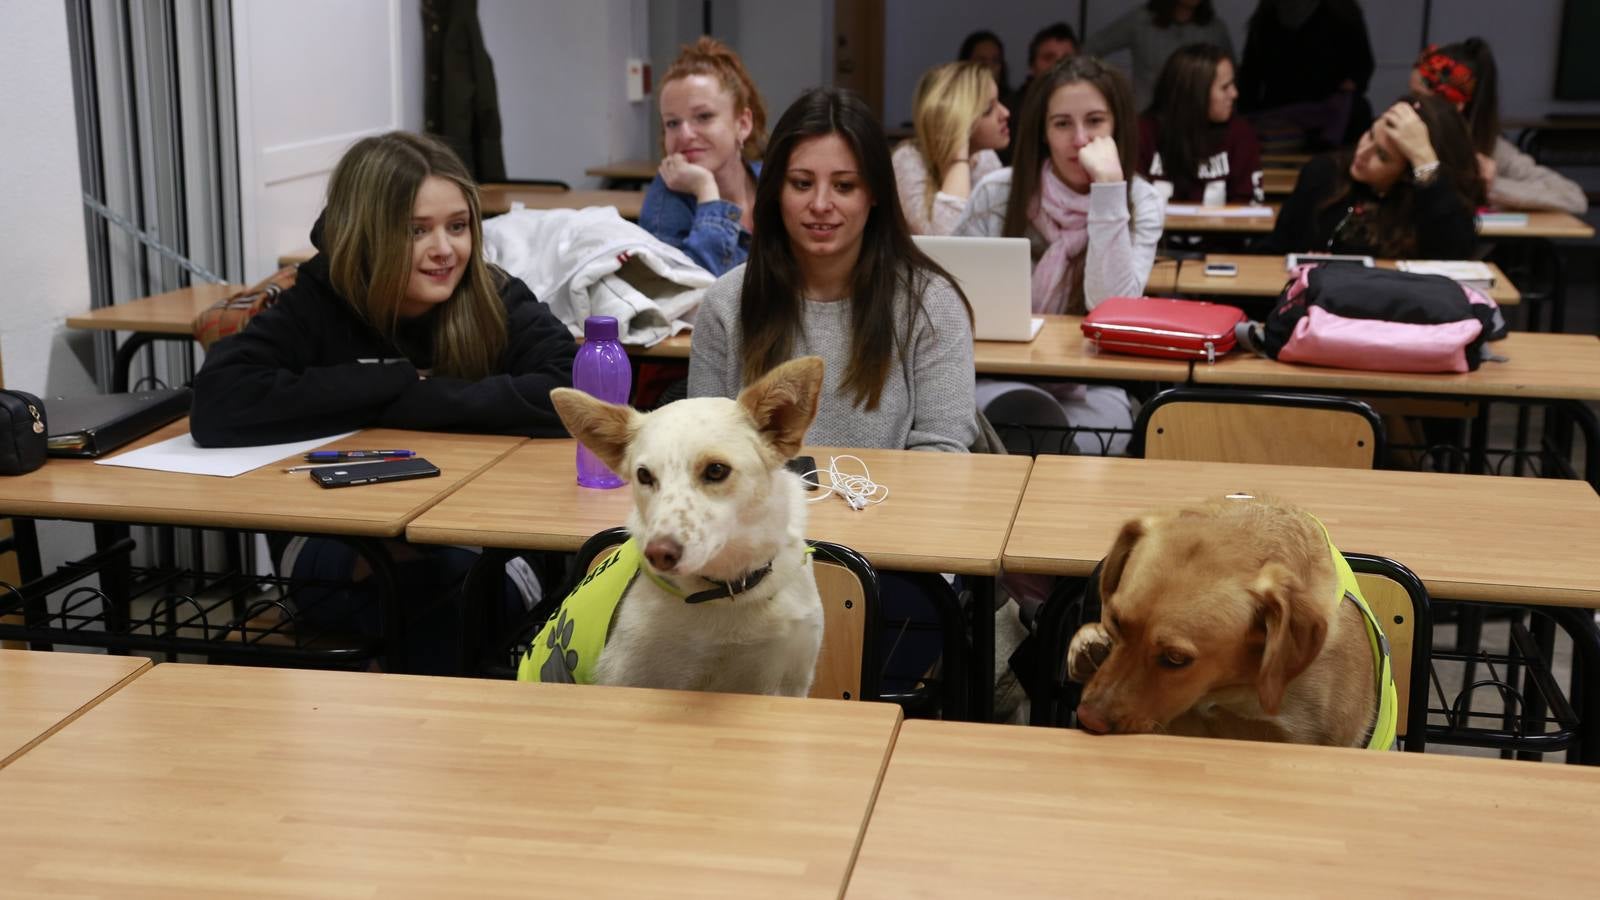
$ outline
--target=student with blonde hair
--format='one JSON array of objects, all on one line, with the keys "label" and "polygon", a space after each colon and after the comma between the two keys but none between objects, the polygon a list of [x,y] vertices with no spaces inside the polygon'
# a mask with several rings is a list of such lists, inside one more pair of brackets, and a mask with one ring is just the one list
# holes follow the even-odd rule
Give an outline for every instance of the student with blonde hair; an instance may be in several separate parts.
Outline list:
[{"label": "student with blonde hair", "polygon": [[973,185],[1002,166],[996,151],[1005,148],[1010,139],[1009,112],[1001,102],[998,85],[989,67],[977,62],[958,62],[935,67],[920,78],[914,100],[915,137],[901,144],[892,155],[900,203],[913,234],[949,235],[964,212]]},{"label": "student with blonde hair", "polygon": [[761,97],[737,53],[714,38],[704,37],[685,47],[661,80],[659,99],[664,156],[657,175],[646,191],[639,224],[658,238],[684,251],[695,262],[718,276],[743,262],[748,255],[753,221],[751,211],[760,159],[765,145],[766,111]]},{"label": "student with blonde hair", "polygon": [[[396,132],[360,139],[342,156],[330,179],[326,206],[310,235],[318,254],[299,267],[296,282],[242,331],[214,344],[195,379],[190,434],[203,446],[265,445],[310,439],[370,427],[562,437],[566,432],[548,399],[552,388],[570,385],[576,345],[565,327],[525,284],[484,260],[478,190],[455,152],[431,136]],[[356,632],[375,639],[384,632],[365,563],[350,546],[333,539],[272,536],[280,574],[296,580],[297,626]],[[403,650],[416,670],[452,672],[454,611],[439,599],[450,597],[476,555],[458,548],[392,547],[402,610],[428,617],[404,628],[413,639]],[[511,590],[512,613],[522,606]],[[346,589],[325,584],[356,581]]]}]

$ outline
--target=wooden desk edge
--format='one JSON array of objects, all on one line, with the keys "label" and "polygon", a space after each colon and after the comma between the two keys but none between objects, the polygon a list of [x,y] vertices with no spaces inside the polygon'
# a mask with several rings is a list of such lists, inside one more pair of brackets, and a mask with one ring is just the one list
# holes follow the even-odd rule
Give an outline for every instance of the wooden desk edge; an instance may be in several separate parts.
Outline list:
[{"label": "wooden desk edge", "polygon": [[[1,770],[42,742],[55,734],[137,678],[153,668],[153,663],[146,658],[142,664],[45,731],[0,761]],[[898,722],[895,733],[898,734]],[[882,778],[880,773],[879,785]]]},{"label": "wooden desk edge", "polygon": [[[1600,590],[1542,588],[1467,581],[1450,581],[1424,577],[1422,581],[1431,599],[1446,601],[1466,601],[1510,605],[1529,605],[1567,607],[1588,609],[1600,607]],[[1030,574],[1064,577],[1087,577],[1098,561],[1068,560],[1008,553],[1003,557],[1002,568],[1005,573]],[[1396,558],[1404,565],[1407,560]]]},{"label": "wooden desk edge", "polygon": [[884,749],[865,814],[861,820],[853,846],[835,896],[843,898],[848,895],[848,888],[864,842],[885,778],[905,720],[903,711],[897,711],[892,731]]}]

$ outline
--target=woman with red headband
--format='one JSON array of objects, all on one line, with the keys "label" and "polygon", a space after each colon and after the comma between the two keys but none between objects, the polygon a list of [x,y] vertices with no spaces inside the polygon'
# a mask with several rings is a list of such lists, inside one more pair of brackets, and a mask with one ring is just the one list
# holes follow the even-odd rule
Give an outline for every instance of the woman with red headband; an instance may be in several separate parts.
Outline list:
[{"label": "woman with red headband", "polygon": [[1500,135],[1496,67],[1489,44],[1475,36],[1459,43],[1430,47],[1420,55],[1409,81],[1414,93],[1435,95],[1454,105],[1467,119],[1491,205],[1501,208],[1527,210],[1563,210],[1579,216],[1587,212],[1587,198],[1581,186],[1550,169],[1537,164]]}]

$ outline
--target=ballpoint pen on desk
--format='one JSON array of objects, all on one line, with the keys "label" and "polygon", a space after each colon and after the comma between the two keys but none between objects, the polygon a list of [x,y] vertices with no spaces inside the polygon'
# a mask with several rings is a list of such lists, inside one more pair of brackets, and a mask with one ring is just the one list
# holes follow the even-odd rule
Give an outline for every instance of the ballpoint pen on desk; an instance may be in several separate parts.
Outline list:
[{"label": "ballpoint pen on desk", "polygon": [[386,459],[409,458],[415,455],[413,450],[318,450],[305,453],[304,458],[308,461],[339,461],[361,459]]},{"label": "ballpoint pen on desk", "polygon": [[399,461],[410,457],[385,457],[381,458],[358,460],[327,460],[304,465],[297,465],[285,468],[284,472],[291,473],[305,471],[333,466],[354,466]]}]

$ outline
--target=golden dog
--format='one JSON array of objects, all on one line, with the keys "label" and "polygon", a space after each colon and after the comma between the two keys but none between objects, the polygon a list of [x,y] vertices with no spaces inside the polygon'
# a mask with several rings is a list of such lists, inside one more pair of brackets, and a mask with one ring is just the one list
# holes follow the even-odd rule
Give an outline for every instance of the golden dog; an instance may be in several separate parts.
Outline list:
[{"label": "golden dog", "polygon": [[1068,653],[1068,676],[1086,684],[1077,712],[1080,725],[1094,733],[1147,732],[1345,746],[1364,746],[1379,711],[1373,647],[1361,607],[1344,598],[1329,542],[1320,524],[1301,510],[1273,500],[1242,496],[1179,511],[1136,518],[1124,525],[1102,567],[1099,585],[1103,608],[1101,622],[1084,625],[1073,638]]}]

